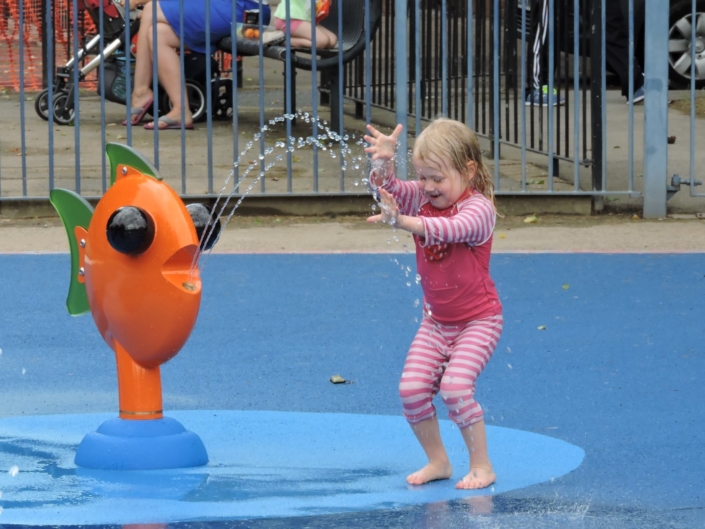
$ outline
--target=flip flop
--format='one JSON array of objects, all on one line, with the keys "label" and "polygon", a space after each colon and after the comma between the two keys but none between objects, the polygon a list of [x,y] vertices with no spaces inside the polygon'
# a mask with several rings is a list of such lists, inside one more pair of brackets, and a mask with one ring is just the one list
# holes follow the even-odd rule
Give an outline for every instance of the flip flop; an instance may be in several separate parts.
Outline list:
[{"label": "flip flop", "polygon": [[[167,116],[162,116],[158,118],[157,122],[166,124],[164,127],[158,124],[158,130],[168,130],[172,129],[181,130],[181,123]],[[144,125],[144,129],[149,130],[154,130],[155,122],[151,122]],[[193,130],[193,124],[183,126],[185,130]]]},{"label": "flip flop", "polygon": [[[153,106],[154,100],[150,99],[143,107],[131,107],[130,112],[131,119],[131,123],[133,126],[139,124],[143,120],[149,109]],[[127,119],[122,121],[123,126],[127,126]]]}]

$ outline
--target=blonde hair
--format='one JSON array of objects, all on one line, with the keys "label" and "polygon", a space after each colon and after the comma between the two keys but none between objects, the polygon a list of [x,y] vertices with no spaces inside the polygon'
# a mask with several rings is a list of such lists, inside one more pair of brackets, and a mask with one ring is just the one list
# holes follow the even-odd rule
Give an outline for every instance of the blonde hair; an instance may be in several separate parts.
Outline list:
[{"label": "blonde hair", "polygon": [[[460,173],[469,189],[476,189],[490,200],[496,209],[493,180],[488,169],[483,160],[479,142],[474,132],[462,122],[446,118],[437,118],[426,127],[417,138],[411,156],[425,163],[436,163],[433,158],[440,159],[449,166]],[[468,166],[469,162],[474,162],[476,166],[475,176],[471,181]]]}]

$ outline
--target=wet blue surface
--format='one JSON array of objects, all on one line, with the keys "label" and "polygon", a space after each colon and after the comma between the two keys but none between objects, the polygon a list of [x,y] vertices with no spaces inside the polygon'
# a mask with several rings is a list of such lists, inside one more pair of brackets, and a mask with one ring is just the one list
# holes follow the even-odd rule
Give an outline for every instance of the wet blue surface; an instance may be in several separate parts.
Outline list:
[{"label": "wet blue surface", "polygon": [[453,486],[467,471],[467,454],[461,439],[448,420],[440,422],[456,472],[453,480],[440,481],[423,487],[408,486],[404,479],[411,469],[409,458],[420,451],[404,419],[398,416],[249,411],[205,410],[201,411],[173,411],[168,414],[201,435],[211,458],[206,466],[165,470],[118,471],[88,469],[74,465],[75,450],[83,435],[110,417],[104,414],[31,416],[0,419],[0,430],[6,450],[0,452],[0,467],[20,469],[15,475],[0,474],[0,486],[4,499],[3,524],[29,523],[42,525],[129,524],[176,522],[184,520],[215,521],[361,512],[472,498],[511,491],[559,478],[578,467],[585,455],[582,449],[548,436],[495,426],[488,427],[488,438],[496,453],[492,464],[502,477],[490,490],[458,491]]},{"label": "wet blue surface", "polygon": [[[547,435],[585,449],[586,458],[579,468],[559,479],[486,498],[479,505],[460,500],[369,512],[225,522],[228,527],[635,527],[705,527],[705,447],[702,330],[705,299],[705,257],[701,255],[495,255],[491,265],[505,308],[505,330],[498,349],[479,382],[477,397],[485,409],[488,424]],[[407,278],[399,265],[414,267],[412,256],[356,255],[210,256],[204,271],[205,293],[197,326],[185,349],[162,369],[166,409],[210,409],[345,413],[400,416],[396,387],[406,349],[418,325],[419,310],[413,303],[422,296],[411,275]],[[0,381],[0,411],[3,416],[98,412],[109,412],[117,407],[115,368],[111,352],[98,336],[90,316],[72,318],[65,313],[64,303],[68,285],[69,255],[1,256]],[[327,380],[335,373],[355,382],[348,385],[333,385]],[[408,454],[411,468],[423,463],[420,454]],[[439,415],[447,414],[439,401]],[[0,504],[11,501],[5,493]]]}]

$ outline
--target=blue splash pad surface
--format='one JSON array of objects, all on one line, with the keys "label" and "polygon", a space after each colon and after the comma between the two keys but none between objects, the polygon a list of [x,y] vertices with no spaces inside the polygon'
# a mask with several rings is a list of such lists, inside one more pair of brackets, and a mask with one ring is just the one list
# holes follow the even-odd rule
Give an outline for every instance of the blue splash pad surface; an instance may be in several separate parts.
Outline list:
[{"label": "blue splash pad surface", "polygon": [[403,478],[415,469],[409,456],[419,450],[404,418],[387,416],[306,413],[219,411],[175,411],[168,414],[202,437],[211,459],[207,467],[154,471],[109,471],[78,468],[73,463],[76,446],[84,435],[111,416],[103,414],[62,415],[0,419],[0,427],[3,449],[0,453],[0,467],[18,466],[17,474],[0,473],[0,488],[4,494],[3,524],[60,525],[155,523],[303,516],[392,508],[501,493],[556,479],[578,467],[584,458],[583,450],[568,443],[539,434],[498,427],[488,427],[488,440],[494,454],[493,463],[500,478],[493,488],[480,491],[456,491],[454,485],[467,471],[467,454],[457,431],[450,421],[441,421],[443,434],[455,469],[454,478],[422,487],[407,486]]},{"label": "blue splash pad surface", "polygon": [[[485,409],[487,424],[547,435],[585,449],[586,457],[578,468],[561,478],[494,496],[495,514],[485,521],[490,528],[549,527],[656,529],[705,528],[705,407],[703,333],[705,306],[705,256],[701,254],[496,254],[490,264],[505,310],[505,327],[498,348],[478,382],[477,399]],[[162,368],[165,410],[235,410],[380,415],[400,418],[398,382],[406,351],[418,327],[420,288],[414,283],[414,255],[212,255],[203,270],[204,296],[197,324],[183,351]],[[101,339],[90,316],[70,317],[65,309],[70,259],[67,255],[0,255],[0,301],[0,413],[4,416],[103,413],[118,409],[114,356]],[[460,513],[456,524],[409,521],[394,510],[352,514],[237,522],[229,528],[332,527],[473,527]],[[439,503],[408,507],[404,512],[437,512]],[[408,457],[412,470],[424,463],[418,446]],[[328,378],[339,373],[354,384],[333,386]],[[462,511],[462,500],[441,503],[452,512]],[[0,500],[6,516],[12,496],[6,492]],[[435,399],[440,419],[448,416],[441,400]],[[457,431],[444,438],[449,442],[457,441]],[[555,520],[556,511],[571,518]],[[85,425],[88,433],[100,422]]]}]

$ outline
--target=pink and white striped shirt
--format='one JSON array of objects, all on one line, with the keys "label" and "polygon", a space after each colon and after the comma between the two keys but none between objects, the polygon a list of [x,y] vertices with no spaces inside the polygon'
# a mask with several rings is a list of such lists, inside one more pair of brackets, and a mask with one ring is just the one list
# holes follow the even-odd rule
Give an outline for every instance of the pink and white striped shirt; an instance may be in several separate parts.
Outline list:
[{"label": "pink and white striped shirt", "polygon": [[446,324],[460,324],[501,314],[502,309],[494,283],[489,274],[492,235],[496,220],[496,213],[491,200],[475,190],[465,194],[451,207],[441,210],[434,207],[423,192],[419,181],[401,181],[389,173],[382,186],[394,196],[403,215],[419,216],[424,225],[426,238],[415,236],[417,268],[424,294],[424,313],[439,322]]}]

